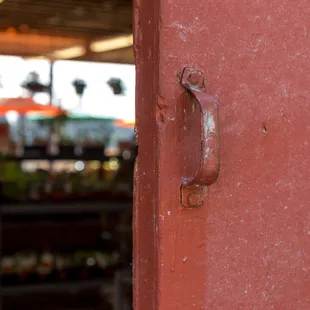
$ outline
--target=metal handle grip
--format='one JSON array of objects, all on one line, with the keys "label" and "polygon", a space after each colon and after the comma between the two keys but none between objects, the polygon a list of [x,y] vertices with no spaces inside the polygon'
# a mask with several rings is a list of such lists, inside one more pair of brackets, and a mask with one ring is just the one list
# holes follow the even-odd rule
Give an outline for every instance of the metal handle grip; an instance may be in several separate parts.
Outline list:
[{"label": "metal handle grip", "polygon": [[[216,182],[219,174],[220,164],[219,123],[219,110],[217,98],[202,91],[204,84],[204,80],[202,72],[194,70],[189,68],[185,68],[181,80],[181,85],[197,100],[200,110],[201,136],[201,155],[198,173],[194,176],[183,181],[181,197],[183,201],[182,204],[186,207],[194,207],[202,204],[202,199],[196,196],[203,194],[203,187],[208,186]],[[195,198],[190,203],[188,197]],[[187,198],[184,203],[184,197],[187,197]]]},{"label": "metal handle grip", "polygon": [[193,89],[188,89],[190,92],[198,101],[201,113],[201,153],[200,166],[197,175],[190,180],[184,183],[187,185],[210,185],[216,182],[219,174],[219,111],[216,97],[207,94]]}]

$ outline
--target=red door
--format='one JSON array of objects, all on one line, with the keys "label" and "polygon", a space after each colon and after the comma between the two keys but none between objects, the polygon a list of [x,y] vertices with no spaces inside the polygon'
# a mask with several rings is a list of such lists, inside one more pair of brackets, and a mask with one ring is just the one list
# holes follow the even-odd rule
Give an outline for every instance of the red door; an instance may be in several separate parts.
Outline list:
[{"label": "red door", "polygon": [[[306,0],[287,1],[205,0],[180,1],[172,0],[135,0],[135,49],[137,69],[137,130],[139,153],[135,171],[135,214],[134,219],[135,243],[135,310],[226,309],[310,309],[310,102],[310,40],[310,2]],[[220,173],[215,183],[217,168],[217,124],[208,123],[204,116],[217,114],[214,97],[205,96],[206,92],[217,97],[219,107],[220,131]],[[191,92],[180,85],[181,74],[186,66],[202,72],[187,73],[186,81],[193,86]],[[199,182],[188,189],[180,188],[192,181]],[[189,194],[192,208],[187,208]],[[204,75],[206,88],[201,87]],[[199,168],[202,175],[197,175]]]}]

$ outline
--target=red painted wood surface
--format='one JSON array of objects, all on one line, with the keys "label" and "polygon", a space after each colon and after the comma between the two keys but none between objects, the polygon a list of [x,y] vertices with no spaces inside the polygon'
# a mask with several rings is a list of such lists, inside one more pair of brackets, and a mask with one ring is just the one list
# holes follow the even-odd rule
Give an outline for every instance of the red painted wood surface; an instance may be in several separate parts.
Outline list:
[{"label": "red painted wood surface", "polygon": [[[310,148],[309,102],[310,68],[309,56],[310,4],[307,0],[290,1],[188,0],[147,1],[135,0],[135,48],[137,67],[137,124],[139,151],[135,180],[135,310],[224,309],[310,309]],[[191,210],[183,210],[180,203],[180,187],[183,175],[192,175],[198,164],[199,137],[198,114],[192,114],[184,90],[179,84],[179,74],[185,66],[195,67],[205,72],[208,92],[218,96],[220,108],[221,168],[219,182],[209,187],[203,207]]]}]

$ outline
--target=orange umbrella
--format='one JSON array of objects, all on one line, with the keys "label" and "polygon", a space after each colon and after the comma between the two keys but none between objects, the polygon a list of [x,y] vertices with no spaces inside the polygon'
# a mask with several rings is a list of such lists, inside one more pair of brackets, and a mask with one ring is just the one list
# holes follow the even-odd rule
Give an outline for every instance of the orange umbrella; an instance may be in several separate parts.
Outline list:
[{"label": "orange umbrella", "polygon": [[125,128],[134,128],[135,122],[134,120],[116,120],[114,123],[115,126]]},{"label": "orange umbrella", "polygon": [[61,108],[49,105],[42,105],[37,103],[31,98],[8,98],[6,99],[1,99],[0,102],[0,115],[4,115],[9,112],[11,111],[15,111],[20,114],[24,115],[31,114],[38,114],[42,116],[57,116],[66,112]]}]

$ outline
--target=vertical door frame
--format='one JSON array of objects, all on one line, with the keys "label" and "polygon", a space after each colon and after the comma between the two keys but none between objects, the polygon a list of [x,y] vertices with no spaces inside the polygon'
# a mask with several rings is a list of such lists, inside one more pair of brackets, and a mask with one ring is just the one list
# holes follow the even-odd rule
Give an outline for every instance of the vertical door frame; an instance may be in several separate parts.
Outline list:
[{"label": "vertical door frame", "polygon": [[[156,92],[158,88],[158,77],[159,41],[158,22],[160,12],[159,9],[159,1],[148,1],[136,0],[134,3],[134,47],[136,70],[136,138],[139,150],[134,169],[134,199],[133,232],[134,262],[133,265],[134,273],[134,293],[133,301],[135,310],[142,310],[146,309],[153,310],[158,309],[157,304],[158,277],[157,258],[157,253],[158,249],[156,240],[155,231],[157,224],[156,218],[158,206],[157,191],[158,173],[157,168],[158,164],[156,155],[157,151],[157,142],[158,138],[156,121],[155,120]],[[153,54],[151,58],[147,57],[147,51]],[[147,131],[142,128],[148,127]]]},{"label": "vertical door frame", "polygon": [[[188,156],[183,156],[184,140],[182,130],[188,130],[184,124],[184,115],[192,109],[188,104],[188,95],[180,85],[180,76],[184,67],[195,65],[190,56],[190,51],[180,51],[175,43],[183,40],[182,36],[174,37],[179,26],[173,23],[170,14],[173,6],[183,6],[181,1],[136,0],[134,8],[134,27],[136,71],[136,130],[139,149],[135,170],[134,217],[133,221],[134,237],[134,310],[154,310],[205,309],[205,286],[207,273],[206,266],[206,208],[185,209],[181,206],[180,191],[185,163],[190,163],[192,170],[198,165],[199,154],[190,160]],[[191,138],[197,131],[190,130],[187,149],[192,149]],[[185,9],[189,5],[186,1],[182,2]],[[196,145],[199,151],[199,140]]]}]

